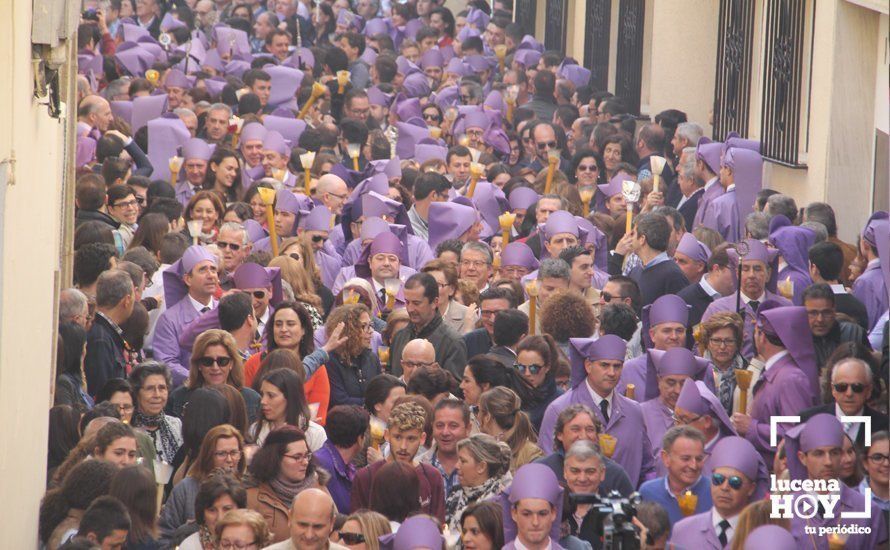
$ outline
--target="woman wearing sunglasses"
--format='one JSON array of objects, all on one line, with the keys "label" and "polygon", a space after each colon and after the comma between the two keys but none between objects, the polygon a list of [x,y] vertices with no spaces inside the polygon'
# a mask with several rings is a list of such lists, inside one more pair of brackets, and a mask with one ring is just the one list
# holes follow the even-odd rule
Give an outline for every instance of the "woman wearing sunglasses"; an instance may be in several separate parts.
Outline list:
[{"label": "woman wearing sunglasses", "polygon": [[246,404],[249,419],[253,421],[257,418],[260,405],[260,395],[249,387],[245,386],[242,362],[234,337],[228,332],[217,329],[211,329],[198,336],[193,346],[190,364],[189,377],[184,384],[171,392],[166,408],[166,413],[176,417],[182,417],[183,411],[187,405],[194,390],[201,387],[209,387],[228,384],[239,390]]},{"label": "woman wearing sunglasses", "polygon": [[548,334],[527,336],[520,341],[516,348],[517,356],[513,366],[521,377],[533,390],[531,399],[523,399],[523,409],[528,415],[535,429],[539,430],[546,409],[549,404],[563,393],[558,387],[554,375],[559,365],[559,349],[553,338]]},{"label": "woman wearing sunglasses", "polygon": [[378,537],[392,533],[390,523],[385,516],[373,511],[363,510],[355,513],[347,517],[339,532],[339,543],[353,550],[380,550]]},{"label": "woman wearing sunglasses", "polygon": [[443,114],[438,105],[430,103],[424,108],[422,113],[424,121],[428,127],[434,127],[439,128],[443,119]]},{"label": "woman wearing sunglasses", "polygon": [[712,468],[710,489],[713,506],[709,510],[684,518],[674,524],[670,541],[675,547],[692,548],[698,547],[717,548],[725,548],[732,539],[739,524],[739,515],[748,504],[763,499],[768,489],[769,474],[763,459],[751,443],[742,437],[730,436],[722,439],[715,445],[708,460],[708,465]]}]

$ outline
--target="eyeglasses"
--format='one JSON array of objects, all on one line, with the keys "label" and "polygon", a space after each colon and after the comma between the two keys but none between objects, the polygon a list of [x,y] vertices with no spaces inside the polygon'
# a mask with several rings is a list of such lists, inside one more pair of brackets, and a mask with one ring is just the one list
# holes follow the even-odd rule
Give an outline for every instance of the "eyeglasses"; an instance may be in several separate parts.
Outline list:
[{"label": "eyeglasses", "polygon": [[311,239],[313,243],[318,243],[326,241],[328,237],[320,235],[313,235]]},{"label": "eyeglasses", "polygon": [[426,120],[437,122],[439,122],[441,118],[438,114],[434,113],[424,113],[423,115],[423,119]]},{"label": "eyeglasses", "polygon": [[344,200],[348,197],[348,193],[340,194],[328,191],[327,194],[332,196],[340,200]]},{"label": "eyeglasses", "polygon": [[866,385],[859,383],[848,384],[846,383],[837,383],[832,385],[835,391],[842,393],[846,393],[848,389],[852,389],[853,393],[859,394],[864,392]]},{"label": "eyeglasses", "polygon": [[403,368],[407,366],[409,368],[417,368],[421,367],[428,368],[435,364],[435,362],[422,362],[408,361],[402,358],[401,364]]},{"label": "eyeglasses", "polygon": [[732,345],[736,344],[736,340],[733,338],[726,338],[722,339],[718,338],[710,338],[708,342],[718,348],[723,347],[728,347]]},{"label": "eyeglasses", "polygon": [[535,364],[529,365],[525,365],[518,363],[514,363],[513,367],[521,374],[526,374],[526,371],[532,375],[536,375],[544,369],[544,366]]},{"label": "eyeglasses", "polygon": [[675,413],[672,413],[672,419],[676,425],[688,425],[693,423],[702,418],[703,415],[699,415],[687,421],[685,421],[681,418]]},{"label": "eyeglasses", "polygon": [[213,453],[215,458],[222,460],[225,460],[226,458],[230,458],[234,460],[238,460],[242,455],[242,450],[233,450],[231,451],[217,451]]},{"label": "eyeglasses", "polygon": [[222,368],[226,367],[230,365],[232,361],[230,357],[211,357],[207,356],[196,359],[196,363],[201,367],[209,368],[215,364]]},{"label": "eyeglasses", "polygon": [[139,204],[137,200],[133,199],[128,201],[120,202],[113,204],[113,207],[118,208],[130,208],[135,207]]},{"label": "eyeglasses", "polygon": [[722,474],[718,473],[712,473],[712,485],[716,487],[722,486],[728,479],[729,486],[734,490],[738,490],[742,488],[744,481],[741,477],[736,475],[728,477]]},{"label": "eyeglasses", "polygon": [[485,266],[489,265],[489,262],[481,260],[461,260],[460,265],[463,267],[468,267],[481,268]]},{"label": "eyeglasses", "polygon": [[360,533],[356,533],[340,532],[340,538],[343,543],[350,546],[357,545],[365,543],[365,539],[364,535]]},{"label": "eyeglasses", "polygon": [[220,550],[245,550],[256,546],[256,541],[248,543],[239,541],[235,541],[221,540],[219,543]]},{"label": "eyeglasses", "polygon": [[616,295],[612,295],[611,293],[603,291],[602,293],[601,291],[601,297],[603,301],[603,302],[608,303],[612,301],[610,300],[617,299],[623,299],[626,297],[624,296]]},{"label": "eyeglasses", "polygon": [[265,299],[266,295],[266,291],[261,289],[256,289],[258,290],[248,291],[244,291],[245,294],[248,294],[259,300],[261,300]]},{"label": "eyeglasses", "polygon": [[578,171],[584,172],[585,171],[590,172],[594,172],[598,171],[598,167],[595,163],[591,165],[578,165],[577,170]]},{"label": "eyeglasses", "polygon": [[303,454],[297,454],[293,455],[285,454],[283,456],[291,459],[297,462],[307,461],[306,462],[311,461],[313,454],[310,452]]},{"label": "eyeglasses", "polygon": [[230,243],[223,241],[218,240],[216,243],[221,250],[225,250],[227,248],[235,252],[239,251],[242,246],[240,244]]},{"label": "eyeglasses", "polygon": [[536,143],[536,148],[540,151],[542,151],[548,149],[554,149],[558,146],[556,141],[547,141],[549,142],[544,142]]},{"label": "eyeglasses", "polygon": [[878,453],[874,453],[876,454],[872,454],[866,455],[869,461],[875,464],[880,464],[886,461],[890,462],[890,455]]}]

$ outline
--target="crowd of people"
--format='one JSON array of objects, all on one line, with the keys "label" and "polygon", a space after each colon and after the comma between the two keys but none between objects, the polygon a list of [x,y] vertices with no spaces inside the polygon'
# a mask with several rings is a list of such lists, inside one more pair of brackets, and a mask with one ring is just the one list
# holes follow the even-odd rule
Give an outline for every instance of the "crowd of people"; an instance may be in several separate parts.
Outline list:
[{"label": "crowd of people", "polygon": [[[40,509],[40,547],[74,549],[553,549],[614,548],[609,526],[643,548],[870,549],[886,545],[890,490],[890,441],[887,411],[890,218],[875,210],[851,244],[840,239],[834,209],[827,203],[800,205],[765,180],[759,142],[733,134],[714,140],[677,108],[644,120],[629,113],[624,100],[590,85],[591,71],[521,31],[510,0],[471,0],[458,12],[438,0],[86,0],[79,29],[74,286],[60,292],[55,403],[49,414],[48,488]],[[774,514],[774,502],[816,495],[826,503],[809,517]],[[600,503],[620,501],[620,519]]]}]

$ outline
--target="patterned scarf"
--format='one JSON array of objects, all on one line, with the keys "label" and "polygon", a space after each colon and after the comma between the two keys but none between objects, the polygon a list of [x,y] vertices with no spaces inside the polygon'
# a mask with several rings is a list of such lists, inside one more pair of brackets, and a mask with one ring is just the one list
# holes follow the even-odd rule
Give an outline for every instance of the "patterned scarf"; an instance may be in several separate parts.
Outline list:
[{"label": "patterned scarf", "polygon": [[460,519],[467,506],[475,502],[496,498],[498,494],[512,483],[512,474],[508,471],[502,476],[490,478],[480,485],[475,487],[461,487],[454,490],[446,499],[446,523],[456,532],[460,532]]},{"label": "patterned scarf", "polygon": [[304,490],[318,485],[318,477],[316,471],[307,476],[301,481],[293,482],[283,477],[281,473],[275,478],[270,481],[269,485],[275,494],[283,503],[287,503],[289,508],[297,494]]},{"label": "patterned scarf", "polygon": [[157,415],[147,415],[138,410],[134,411],[131,423],[132,427],[142,427],[152,438],[154,442],[158,457],[168,463],[172,464],[176,453],[182,444],[182,435],[174,431],[163,412]]}]

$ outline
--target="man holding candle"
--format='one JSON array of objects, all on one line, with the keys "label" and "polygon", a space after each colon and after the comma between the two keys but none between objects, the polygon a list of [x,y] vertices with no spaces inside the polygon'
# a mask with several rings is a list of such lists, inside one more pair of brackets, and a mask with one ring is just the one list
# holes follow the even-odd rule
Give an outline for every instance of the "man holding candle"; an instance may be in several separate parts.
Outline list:
[{"label": "man holding candle", "polygon": [[565,261],[560,259],[549,258],[541,261],[541,266],[536,274],[536,278],[527,283],[526,289],[528,293],[528,286],[535,285],[536,296],[530,295],[530,299],[519,306],[518,309],[529,316],[534,322],[534,334],[541,334],[541,319],[531,311],[531,299],[535,299],[535,305],[544,304],[555,292],[568,290],[571,278],[571,269]]},{"label": "man holding candle", "polygon": [[574,404],[583,404],[594,411],[604,427],[600,442],[605,455],[619,464],[635,486],[654,476],[653,455],[639,404],[614,391],[619,381],[626,350],[626,342],[615,335],[603,335],[599,339],[585,338],[570,338],[569,356],[572,370],[571,383],[573,388],[553,401],[546,410],[540,432],[539,446],[547,453],[553,452],[556,420],[562,410]]},{"label": "man holding candle", "polygon": [[665,476],[649,480],[642,484],[639,491],[642,499],[660,504],[667,512],[672,526],[685,517],[708,510],[712,507],[710,481],[701,474],[706,457],[704,450],[705,440],[701,432],[689,426],[676,426],[669,429],[662,439],[661,460],[667,472]]},{"label": "man holding candle", "polygon": [[[187,205],[192,196],[202,189],[212,151],[211,147],[204,141],[198,138],[190,138],[182,148],[183,168],[185,179],[176,184],[175,192],[176,198],[183,206]],[[178,174],[175,179],[178,180]]]},{"label": "man holding candle", "polygon": [[670,542],[680,548],[702,547],[708,550],[723,550],[728,549],[738,526],[740,513],[749,504],[765,497],[768,487],[768,473],[765,463],[751,444],[742,437],[724,437],[711,451],[707,463],[711,472],[704,475],[711,480],[710,494],[713,505],[711,509],[683,519],[674,525]]}]

